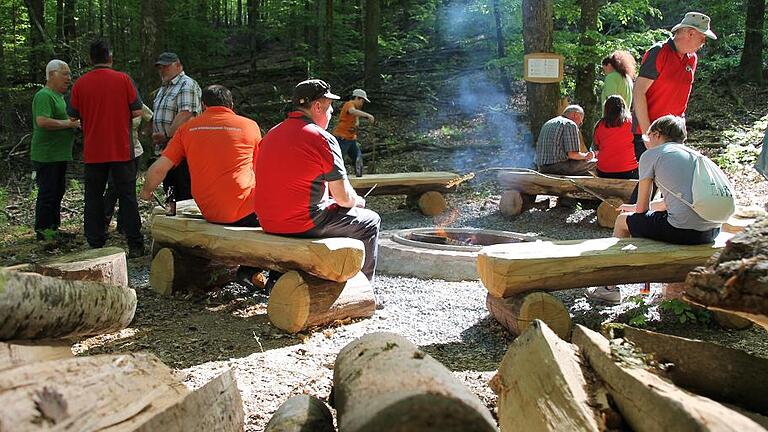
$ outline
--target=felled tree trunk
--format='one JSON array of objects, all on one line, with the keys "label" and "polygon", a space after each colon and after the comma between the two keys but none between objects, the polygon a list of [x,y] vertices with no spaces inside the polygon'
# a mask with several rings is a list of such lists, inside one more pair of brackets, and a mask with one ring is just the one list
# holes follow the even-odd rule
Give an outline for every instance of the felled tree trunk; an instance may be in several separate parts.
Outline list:
[{"label": "felled tree trunk", "polygon": [[93,249],[73,254],[66,255],[47,261],[34,264],[32,268],[33,272],[69,280],[90,281],[123,287],[128,287],[128,281],[126,257],[123,249],[115,247]]},{"label": "felled tree trunk", "polygon": [[646,365],[642,358],[634,353],[626,346],[613,345],[601,335],[578,324],[574,330],[573,341],[579,348],[593,370],[605,383],[612,397],[623,417],[634,431],[728,431],[739,432],[764,430],[761,426],[749,418],[710,399],[692,394],[681,389],[645,369]]},{"label": "felled tree trunk", "polygon": [[24,341],[15,341],[7,343],[0,342],[0,371],[37,362],[69,358],[73,357],[72,348],[72,344],[68,342],[56,341]]},{"label": "felled tree trunk", "polygon": [[[602,418],[594,407],[593,399],[583,372],[577,348],[561,339],[541,321],[535,320],[522,335],[514,340],[507,351],[490,385],[499,397],[498,404],[499,426],[501,431],[597,431],[606,430]],[[546,400],[542,402],[542,388],[546,394]]]},{"label": "felled tree trunk", "polygon": [[0,271],[0,340],[41,339],[96,335],[117,331],[126,328],[132,320],[136,309],[136,294],[133,289],[105,285],[93,282],[67,281],[37,274]]},{"label": "felled tree trunk", "polygon": [[583,199],[597,200],[598,198],[583,189],[585,188],[605,198],[618,198],[627,203],[638,181],[636,180],[611,179],[586,176],[562,176],[532,172],[500,171],[497,177],[502,188],[506,190],[514,190],[535,196],[540,194]]},{"label": "felled tree trunk", "polygon": [[267,424],[264,432],[334,432],[333,419],[328,407],[321,401],[315,397],[308,395],[296,395],[284,402],[273,415]]},{"label": "felled tree trunk", "polygon": [[336,282],[320,279],[302,272],[291,271],[281,276],[275,284],[269,296],[267,311],[269,319],[276,327],[291,333],[295,333],[310,327],[328,324],[341,319],[370,317],[374,314],[376,306],[374,293],[371,284],[362,272],[346,282]]},{"label": "felled tree trunk", "polygon": [[520,335],[536,320],[540,320],[546,324],[560,337],[565,340],[569,340],[572,326],[572,322],[568,310],[560,300],[549,294],[542,292],[529,293],[516,295],[506,298],[495,297],[489,293],[486,298],[486,306],[492,316],[504,327],[515,335]]},{"label": "felled tree trunk", "polygon": [[361,177],[350,177],[349,181],[358,194],[363,195],[370,191],[370,196],[383,195],[411,195],[418,196],[429,191],[434,191],[442,193],[448,193],[454,191],[456,187],[448,187],[460,177],[457,174],[448,172],[416,172],[412,173],[366,174]]},{"label": "felled tree trunk", "polygon": [[403,337],[392,333],[381,332],[368,334],[347,345],[339,352],[334,367],[334,382],[333,403],[337,411],[339,430],[349,432],[419,431],[425,432],[496,431],[495,422],[482,402],[460,382],[448,369]]},{"label": "felled tree trunk", "polygon": [[233,280],[237,269],[235,266],[216,263],[208,259],[177,252],[170,248],[161,248],[152,260],[150,271],[150,285],[153,290],[162,295],[169,295],[175,291],[188,292],[198,290],[203,290],[209,287],[220,285]]}]

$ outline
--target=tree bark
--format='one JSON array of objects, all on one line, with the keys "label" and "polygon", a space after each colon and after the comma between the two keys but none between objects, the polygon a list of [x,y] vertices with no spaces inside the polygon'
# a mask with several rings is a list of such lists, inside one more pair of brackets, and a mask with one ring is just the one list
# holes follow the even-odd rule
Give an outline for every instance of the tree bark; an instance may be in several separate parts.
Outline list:
[{"label": "tree bark", "polygon": [[[505,40],[503,34],[503,30],[501,18],[500,1],[498,0],[493,0],[492,3],[495,23],[497,50],[497,59],[504,60],[506,56],[505,51]],[[512,93],[510,82],[506,72],[503,66],[499,67],[500,80],[506,95],[511,95]]]},{"label": "tree bark", "polygon": [[765,17],[765,0],[747,0],[744,47],[743,48],[740,61],[741,74],[746,81],[762,84],[763,80],[763,45]]},{"label": "tree bark", "polygon": [[[640,357],[628,352],[626,348],[621,350],[599,334],[577,324],[573,338],[574,342],[579,348],[593,370],[604,382],[623,417],[634,431],[728,431],[739,432],[764,430],[761,426],[743,415],[707,398],[691,394],[645,369],[648,365]],[[623,361],[617,362],[616,357]]]},{"label": "tree bark", "polygon": [[537,172],[518,172],[500,171],[497,178],[503,190],[516,190],[531,195],[550,195],[582,199],[598,200],[596,196],[586,191],[590,191],[605,198],[618,198],[627,203],[638,182],[634,180],[613,179],[583,176],[561,176],[548,174],[544,175]]},{"label": "tree bark", "polygon": [[403,337],[392,333],[381,332],[368,334],[345,346],[338,354],[334,367],[334,379],[333,404],[337,411],[339,429],[348,432],[419,431],[439,431],[443,432],[466,431],[496,431],[495,422],[483,403],[470,391],[444,366]]},{"label": "tree bark", "polygon": [[[553,44],[554,26],[553,21],[554,7],[553,0],[523,0],[522,6],[523,12],[523,28],[524,50],[525,54],[540,52],[553,52]],[[529,123],[535,144],[542,125],[548,120],[558,115],[557,110],[560,99],[559,83],[549,84],[544,84],[527,82],[526,89]]]},{"label": "tree bark", "polygon": [[35,82],[45,82],[45,64],[46,50],[45,46],[46,38],[44,26],[44,4],[43,0],[25,0],[27,6],[30,36],[29,40],[30,48],[30,56],[29,73],[30,81]]},{"label": "tree bark", "polygon": [[64,0],[56,0],[56,12],[55,33],[57,40],[64,40]]},{"label": "tree bark", "polygon": [[273,415],[266,426],[264,432],[335,432],[332,416],[327,406],[320,400],[315,397],[308,395],[296,395],[284,402]]},{"label": "tree bark", "polygon": [[324,50],[324,67],[327,72],[333,70],[333,43],[334,21],[334,4],[333,0],[325,0],[325,15],[324,38],[323,42]]},{"label": "tree bark", "polygon": [[379,44],[378,40],[379,36],[381,23],[380,0],[365,0],[365,4],[364,59],[364,79],[365,85],[368,91],[378,88],[381,80],[381,74],[379,64]]},{"label": "tree bark", "polygon": [[94,249],[62,256],[43,262],[37,263],[32,266],[32,271],[46,276],[57,277],[67,280],[99,282],[103,284],[128,288],[128,282],[127,264],[124,250],[115,246],[106,248]]},{"label": "tree bark", "polygon": [[140,6],[141,12],[141,44],[139,82],[139,89],[143,98],[148,106],[152,106],[151,91],[159,85],[159,78],[154,66],[155,61],[160,52],[160,48],[162,45],[162,33],[160,31],[163,15],[165,0],[141,0]]},{"label": "tree bark", "polygon": [[161,248],[152,260],[150,272],[150,287],[160,295],[168,296],[175,292],[184,292],[201,291],[213,286],[221,285],[234,279],[236,267],[215,263],[208,259],[179,253],[170,248]]},{"label": "tree bark", "polygon": [[270,320],[276,327],[291,333],[295,333],[311,327],[325,325],[335,321],[350,318],[365,318],[373,315],[376,307],[373,289],[367,278],[361,273],[345,282],[336,282],[320,279],[301,272],[291,271],[281,276],[275,284],[269,296],[267,311]]},{"label": "tree bark", "polygon": [[77,12],[76,0],[66,0],[63,11],[64,12],[63,31],[63,37],[66,42],[70,42],[74,41],[77,36],[76,20],[75,19]]},{"label": "tree bark", "polygon": [[454,192],[456,187],[449,187],[452,183],[457,181],[459,177],[457,174],[449,172],[421,172],[417,173],[367,174],[361,177],[350,177],[349,180],[353,188],[361,195],[370,192],[370,196],[383,195],[419,195],[424,192],[435,191],[443,193]]},{"label": "tree bark", "polygon": [[562,339],[569,340],[572,326],[572,322],[568,310],[560,300],[549,294],[542,292],[531,292],[504,298],[495,297],[489,293],[486,298],[486,306],[491,315],[505,328],[515,335],[521,335],[536,320],[543,322]]},{"label": "tree bark", "polygon": [[585,116],[580,130],[583,136],[587,148],[591,147],[593,128],[597,121],[602,116],[598,114],[598,98],[595,92],[596,68],[600,61],[597,49],[597,43],[596,39],[599,9],[601,0],[579,0],[581,4],[580,28],[581,34],[579,39],[581,52],[579,58],[582,63],[577,65],[575,94],[577,102],[581,105],[585,112]]},{"label": "tree bark", "polygon": [[509,297],[515,294],[536,290],[552,291],[566,289],[606,285],[645,282],[681,282],[692,269],[707,262],[710,257],[721,249],[731,234],[722,233],[713,244],[682,246],[641,238],[622,239],[610,238],[583,240],[529,242],[513,244],[501,244],[484,247],[478,254],[477,268],[483,284],[491,294],[497,297]]},{"label": "tree bark", "polygon": [[132,320],[136,309],[136,292],[132,289],[105,285],[93,282],[67,281],[31,273],[8,272],[0,270],[0,332],[0,340],[58,338],[95,335],[113,332],[126,328]]},{"label": "tree bark", "polygon": [[[536,320],[532,322],[525,332],[511,343],[490,385],[499,397],[497,405],[500,431],[600,431],[607,430],[599,412],[594,408],[593,395],[583,370],[584,366],[576,347],[560,339],[544,322]],[[546,394],[546,401],[542,403],[542,388]]]}]

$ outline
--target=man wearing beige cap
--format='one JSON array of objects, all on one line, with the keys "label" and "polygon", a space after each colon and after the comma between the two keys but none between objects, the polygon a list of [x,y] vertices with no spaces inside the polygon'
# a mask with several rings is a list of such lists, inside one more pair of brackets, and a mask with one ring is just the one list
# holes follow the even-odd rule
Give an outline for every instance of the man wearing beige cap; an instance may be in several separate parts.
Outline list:
[{"label": "man wearing beige cap", "polygon": [[645,53],[633,91],[634,111],[633,131],[635,135],[635,150],[638,161],[645,148],[643,137],[651,122],[667,114],[684,117],[693,83],[697,64],[697,52],[705,43],[707,38],[713,39],[717,38],[710,28],[710,17],[698,12],[688,12],[680,23],[672,28],[673,36],[666,41],[655,44]]},{"label": "man wearing beige cap", "polygon": [[352,160],[355,167],[355,176],[360,177],[363,173],[363,165],[362,152],[360,146],[357,141],[357,135],[359,120],[360,117],[367,118],[372,124],[375,120],[373,115],[361,110],[365,102],[370,102],[365,91],[361,89],[353,90],[351,99],[342,106],[338,124],[332,132],[339,142],[342,151],[342,155],[348,155]]}]

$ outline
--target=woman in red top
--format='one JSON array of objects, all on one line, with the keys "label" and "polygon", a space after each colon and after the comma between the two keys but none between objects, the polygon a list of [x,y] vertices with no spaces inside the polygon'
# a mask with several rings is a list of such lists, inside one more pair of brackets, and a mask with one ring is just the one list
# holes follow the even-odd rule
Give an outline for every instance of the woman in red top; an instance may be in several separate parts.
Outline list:
[{"label": "woman in red top", "polygon": [[631,115],[622,97],[618,95],[611,95],[606,99],[603,118],[597,123],[593,136],[593,150],[599,150],[597,166],[598,177],[624,179],[638,179],[638,163],[635,157],[633,139]]}]

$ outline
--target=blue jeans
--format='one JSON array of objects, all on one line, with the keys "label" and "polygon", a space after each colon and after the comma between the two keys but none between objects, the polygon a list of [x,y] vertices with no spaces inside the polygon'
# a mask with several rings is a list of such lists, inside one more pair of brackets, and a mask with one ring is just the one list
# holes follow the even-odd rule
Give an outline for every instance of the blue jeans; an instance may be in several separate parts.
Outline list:
[{"label": "blue jeans", "polygon": [[360,146],[357,141],[353,140],[347,140],[337,137],[342,153],[343,158],[345,154],[351,159],[351,163],[354,164],[358,157],[362,157],[362,152]]}]

